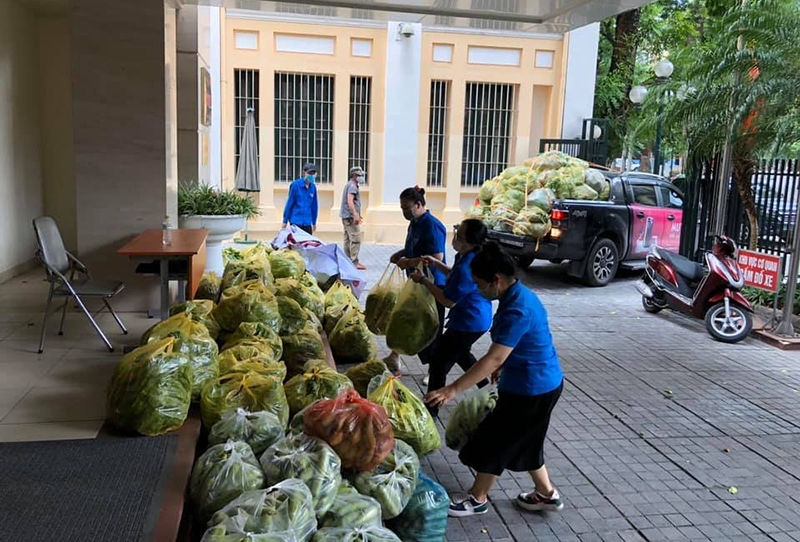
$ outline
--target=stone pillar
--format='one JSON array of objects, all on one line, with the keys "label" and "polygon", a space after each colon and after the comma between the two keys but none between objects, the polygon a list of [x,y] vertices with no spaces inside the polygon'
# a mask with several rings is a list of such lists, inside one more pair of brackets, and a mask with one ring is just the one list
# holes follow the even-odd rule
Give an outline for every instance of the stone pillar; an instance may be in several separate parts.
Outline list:
[{"label": "stone pillar", "polygon": [[564,102],[561,138],[580,138],[582,130],[583,119],[592,117],[595,85],[596,79],[596,62],[599,40],[600,23],[594,23],[569,32],[565,37],[567,48],[566,73],[564,89]]},{"label": "stone pillar", "polygon": [[165,8],[163,0],[74,0],[71,21],[72,51],[72,100],[77,249],[80,255],[98,276],[123,280],[130,286],[118,305],[125,309],[142,310],[158,306],[157,282],[135,278],[132,262],[115,254],[116,250],[129,239],[148,228],[159,228],[164,216],[176,209],[175,193],[167,185],[167,169],[165,43]]}]

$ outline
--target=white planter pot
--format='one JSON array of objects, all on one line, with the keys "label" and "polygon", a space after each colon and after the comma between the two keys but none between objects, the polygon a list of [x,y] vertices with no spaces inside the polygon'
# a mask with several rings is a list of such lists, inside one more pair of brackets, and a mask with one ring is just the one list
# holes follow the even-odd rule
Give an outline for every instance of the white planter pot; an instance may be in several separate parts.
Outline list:
[{"label": "white planter pot", "polygon": [[207,254],[206,271],[216,273],[221,276],[224,270],[222,255],[222,243],[232,238],[237,233],[245,228],[247,219],[244,215],[229,215],[225,216],[203,215],[179,216],[179,225],[181,229],[208,229],[209,233],[206,244]]}]

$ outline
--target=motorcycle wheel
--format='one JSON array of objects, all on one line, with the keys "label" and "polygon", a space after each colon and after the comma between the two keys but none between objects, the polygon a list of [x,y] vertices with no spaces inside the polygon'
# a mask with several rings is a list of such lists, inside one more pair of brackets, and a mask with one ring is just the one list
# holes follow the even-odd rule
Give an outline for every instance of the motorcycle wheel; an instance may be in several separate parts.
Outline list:
[{"label": "motorcycle wheel", "polygon": [[652,314],[656,314],[662,311],[663,307],[659,306],[654,302],[653,298],[645,297],[647,296],[642,296],[642,304],[645,311]]},{"label": "motorcycle wheel", "polygon": [[712,306],[707,312],[705,318],[706,327],[709,334],[717,340],[726,343],[735,343],[740,341],[747,337],[752,330],[753,322],[751,313],[736,303],[730,302],[730,318],[726,318],[724,301]]}]

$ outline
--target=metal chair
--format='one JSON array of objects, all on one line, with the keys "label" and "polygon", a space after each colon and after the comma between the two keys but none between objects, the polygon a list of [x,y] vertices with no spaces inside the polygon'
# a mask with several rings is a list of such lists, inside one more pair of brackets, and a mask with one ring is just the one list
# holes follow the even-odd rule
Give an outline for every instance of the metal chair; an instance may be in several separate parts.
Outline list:
[{"label": "metal chair", "polygon": [[110,351],[114,351],[113,346],[98,325],[94,317],[101,312],[103,307],[92,316],[81,298],[102,298],[104,305],[112,315],[125,335],[128,331],[108,301],[124,290],[124,284],[120,282],[93,279],[85,265],[65,249],[62,238],[57,225],[51,217],[41,217],[34,219],[33,224],[39,248],[37,256],[45,267],[50,287],[47,304],[44,316],[38,353],[43,352],[46,331],[53,297],[65,297],[59,331],[62,336],[66,314],[70,299],[74,299]]}]

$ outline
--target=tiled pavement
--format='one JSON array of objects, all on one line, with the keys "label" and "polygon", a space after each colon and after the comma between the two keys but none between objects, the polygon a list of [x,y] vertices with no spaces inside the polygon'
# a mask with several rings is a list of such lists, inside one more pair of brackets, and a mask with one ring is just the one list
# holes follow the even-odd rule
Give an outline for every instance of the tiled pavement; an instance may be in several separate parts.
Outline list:
[{"label": "tiled pavement", "polygon": [[[531,486],[527,474],[505,473],[492,495],[492,510],[484,516],[449,521],[448,542],[473,541],[743,540],[800,541],[800,353],[784,353],[752,340],[733,346],[716,343],[706,334],[702,323],[670,314],[654,316],[644,313],[628,276],[603,289],[585,289],[556,266],[538,263],[525,273],[525,281],[538,292],[546,307],[568,383],[556,409],[546,450],[547,466],[567,505],[559,514],[529,514],[515,509],[509,499]],[[41,274],[35,273],[0,286],[0,441],[63,438],[93,438],[103,421],[105,385],[120,354],[107,354],[80,314],[70,313],[65,337],[55,335],[59,319],[53,317],[45,355],[35,355],[41,312],[46,293]],[[462,491],[470,486],[473,475],[445,448],[423,459],[424,468],[450,491]],[[133,332],[127,338],[119,334],[108,316],[100,319],[116,345],[131,344],[153,321],[132,313],[123,318]],[[393,247],[365,245],[362,256],[371,281],[376,282]],[[407,360],[407,380],[419,388],[425,370],[416,360]],[[488,347],[488,336],[476,345],[476,355]]]},{"label": "tiled pavement", "polygon": [[[737,345],[718,344],[706,334],[703,324],[674,314],[650,315],[643,311],[630,274],[601,289],[584,288],[553,264],[536,264],[523,275],[545,304],[567,381],[562,399],[555,410],[546,451],[547,466],[566,503],[564,511],[557,514],[528,514],[515,509],[509,499],[532,486],[527,474],[505,473],[491,496],[493,510],[487,515],[450,522],[447,541],[537,541],[800,540],[800,353],[781,352],[751,339]],[[471,485],[473,475],[458,462],[456,453],[445,448],[424,459],[422,465],[450,491],[463,491]],[[370,280],[377,281],[391,248],[366,245],[362,261],[370,265]],[[414,360],[407,360],[409,379],[421,387],[424,368]],[[475,350],[477,355],[488,347],[488,337],[482,338]],[[445,424],[450,408],[443,413]]]}]

